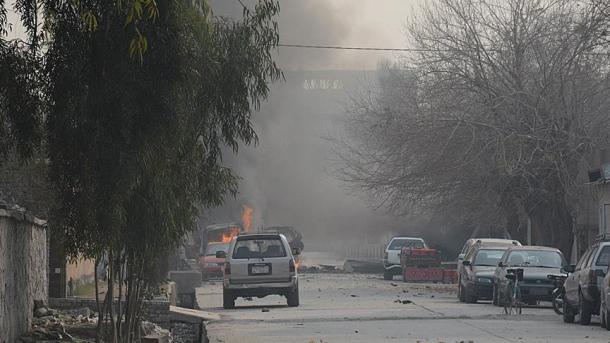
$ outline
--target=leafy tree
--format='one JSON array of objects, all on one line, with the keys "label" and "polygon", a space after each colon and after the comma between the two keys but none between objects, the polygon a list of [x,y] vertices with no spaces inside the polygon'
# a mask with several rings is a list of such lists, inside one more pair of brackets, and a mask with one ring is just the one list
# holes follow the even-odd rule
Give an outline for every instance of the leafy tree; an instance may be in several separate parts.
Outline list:
[{"label": "leafy tree", "polygon": [[[32,94],[47,107],[44,125],[45,148],[49,158],[49,178],[57,201],[51,213],[53,227],[63,233],[65,249],[73,257],[82,256],[99,260],[107,254],[109,262],[108,290],[100,311],[110,330],[108,341],[132,342],[139,322],[143,297],[159,283],[153,276],[155,260],[177,246],[185,234],[194,227],[193,220],[204,208],[220,204],[225,196],[236,191],[236,176],[222,164],[221,148],[226,145],[236,151],[241,143],[250,144],[258,140],[250,122],[252,113],[269,94],[268,82],[280,79],[282,75],[272,58],[272,52],[279,42],[275,19],[279,12],[279,4],[272,0],[261,0],[253,9],[244,8],[243,19],[236,21],[214,17],[205,1],[174,0],[56,1],[30,1],[21,2],[32,5],[45,15],[40,31],[34,23],[30,29],[30,48],[44,44],[40,66],[31,72],[43,75],[46,81],[43,90]],[[22,9],[23,22],[32,22],[33,11]],[[35,120],[27,119],[33,128],[41,127]],[[125,306],[112,300],[127,298]],[[18,121],[8,121],[10,130]],[[118,283],[118,295],[113,287]]]},{"label": "leafy tree", "polygon": [[[506,230],[523,238],[528,219],[533,223],[534,237],[537,243],[557,246],[566,252],[570,252],[572,236],[584,216],[585,195],[583,173],[594,149],[608,145],[608,62],[605,27],[598,6],[586,6],[574,1],[513,0],[507,1],[439,0],[427,4],[409,26],[408,33],[417,51],[406,70],[386,69],[394,78],[382,79],[381,95],[371,101],[365,99],[356,103],[351,132],[354,145],[343,153],[345,164],[343,177],[373,194],[379,201],[400,210],[422,207],[431,208],[450,218],[501,231]],[[390,81],[397,83],[402,87],[392,87]]]}]

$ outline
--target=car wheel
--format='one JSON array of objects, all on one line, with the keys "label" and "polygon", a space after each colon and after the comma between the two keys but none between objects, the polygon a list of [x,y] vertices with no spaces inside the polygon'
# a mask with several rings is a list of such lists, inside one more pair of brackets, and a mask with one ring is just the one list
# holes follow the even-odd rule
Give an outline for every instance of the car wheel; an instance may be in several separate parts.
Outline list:
[{"label": "car wheel", "polygon": [[387,269],[384,269],[384,273],[383,274],[384,280],[393,280],[393,277],[394,275],[392,271]]},{"label": "car wheel", "polygon": [[581,291],[580,293],[579,291],[579,323],[582,325],[589,325],[591,321],[592,311],[591,307],[584,298]]},{"label": "car wheel", "polygon": [[465,302],[466,300],[464,287],[460,284],[459,287],[459,298],[460,302]]},{"label": "car wheel", "polygon": [[286,295],[288,307],[298,307],[299,305],[299,293],[298,286],[295,290],[291,291]]},{"label": "car wheel", "polygon": [[563,321],[566,323],[573,323],[575,319],[575,315],[570,308],[565,297],[564,296],[563,307]]},{"label": "car wheel", "polygon": [[225,289],[223,289],[223,308],[226,309],[234,309],[235,307],[235,298],[231,292]]},{"label": "car wheel", "polygon": [[475,292],[475,290],[470,287],[466,286],[463,290],[465,293],[465,302],[468,303],[475,303],[477,302],[477,298]]}]

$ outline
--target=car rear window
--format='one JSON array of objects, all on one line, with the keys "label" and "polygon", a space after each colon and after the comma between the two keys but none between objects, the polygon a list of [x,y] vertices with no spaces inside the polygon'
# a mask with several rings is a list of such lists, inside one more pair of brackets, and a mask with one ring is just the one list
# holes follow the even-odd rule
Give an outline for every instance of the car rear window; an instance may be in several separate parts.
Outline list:
[{"label": "car rear window", "polygon": [[208,245],[207,249],[206,250],[206,256],[215,256],[216,254],[216,252],[221,251],[227,252],[229,247],[228,244],[215,244],[211,245]]},{"label": "car rear window", "polygon": [[555,251],[541,250],[520,250],[516,251],[511,251],[507,259],[508,265],[512,267],[516,266],[533,267],[561,268],[564,262],[561,254]]},{"label": "car rear window", "polygon": [[604,246],[601,251],[596,261],[596,266],[607,266],[609,265],[610,257],[610,246]]},{"label": "car rear window", "polygon": [[388,248],[388,250],[400,250],[404,247],[421,248],[425,248],[424,244],[421,240],[407,239],[395,239],[393,240],[392,240]]},{"label": "car rear window", "polygon": [[500,249],[493,250],[489,249],[486,249],[478,251],[474,260],[474,266],[497,266],[505,251]]},{"label": "car rear window", "polygon": [[279,238],[248,238],[246,239],[238,239],[235,246],[232,257],[234,259],[268,258],[273,258],[286,257],[287,254],[282,242]]}]

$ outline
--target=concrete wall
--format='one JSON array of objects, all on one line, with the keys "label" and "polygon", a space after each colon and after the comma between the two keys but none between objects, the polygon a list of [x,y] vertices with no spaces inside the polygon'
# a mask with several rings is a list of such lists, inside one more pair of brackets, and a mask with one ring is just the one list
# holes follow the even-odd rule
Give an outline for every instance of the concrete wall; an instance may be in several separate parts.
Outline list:
[{"label": "concrete wall", "polygon": [[34,300],[42,300],[46,303],[48,299],[48,266],[47,233],[45,222],[19,211],[11,210],[0,207],[0,343],[11,343],[16,341],[18,336],[30,329],[33,315]]}]

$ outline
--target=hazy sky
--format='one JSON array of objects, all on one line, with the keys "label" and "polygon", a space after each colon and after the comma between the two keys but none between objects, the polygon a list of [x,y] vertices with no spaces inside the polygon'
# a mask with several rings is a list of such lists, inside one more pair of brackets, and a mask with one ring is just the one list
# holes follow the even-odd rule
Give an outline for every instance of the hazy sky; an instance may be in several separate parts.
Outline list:
[{"label": "hazy sky", "polygon": [[[369,47],[402,48],[407,46],[403,27],[407,19],[422,0],[280,0],[281,11],[279,20],[280,42],[288,44],[355,46]],[[300,49],[283,47],[279,49],[279,62],[282,67],[289,70],[356,69],[375,69],[380,58],[391,58],[396,56],[391,52],[347,51]],[[242,14],[238,0],[210,0],[216,15],[233,16]],[[244,1],[248,5],[253,4],[256,0]]]},{"label": "hazy sky", "polygon": [[[280,0],[281,11],[279,20],[281,41],[288,44],[331,45],[377,47],[402,48],[406,46],[406,42],[403,27],[406,19],[421,0]],[[391,58],[396,56],[391,52],[351,51],[336,51],[287,48],[279,48],[279,64],[286,69],[297,70],[344,69],[375,69],[379,58]],[[216,15],[233,16],[242,14],[238,0],[209,0],[213,7]],[[23,35],[20,25],[14,25],[10,37]],[[9,13],[9,22],[17,23],[15,14]],[[252,5],[256,0],[245,0],[246,4]],[[12,5],[13,1],[8,0],[8,4]]]}]

